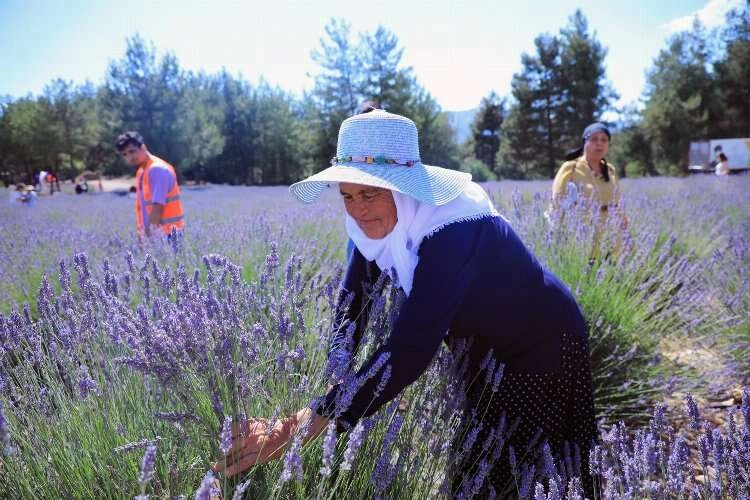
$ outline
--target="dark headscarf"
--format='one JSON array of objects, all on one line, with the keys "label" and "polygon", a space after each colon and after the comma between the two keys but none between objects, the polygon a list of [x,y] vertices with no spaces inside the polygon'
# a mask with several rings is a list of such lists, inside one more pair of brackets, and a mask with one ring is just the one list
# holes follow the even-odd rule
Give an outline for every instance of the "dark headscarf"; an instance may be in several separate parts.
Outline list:
[{"label": "dark headscarf", "polygon": [[[608,139],[611,139],[611,134],[607,126],[600,122],[596,122],[587,126],[584,130],[582,136],[582,144],[580,147],[570,151],[566,154],[565,159],[567,161],[573,160],[579,158],[583,153],[584,149],[583,145],[589,137],[598,132],[603,132],[607,135]],[[602,175],[606,183],[609,181],[609,176],[608,167],[605,160],[604,168],[602,168]]]}]

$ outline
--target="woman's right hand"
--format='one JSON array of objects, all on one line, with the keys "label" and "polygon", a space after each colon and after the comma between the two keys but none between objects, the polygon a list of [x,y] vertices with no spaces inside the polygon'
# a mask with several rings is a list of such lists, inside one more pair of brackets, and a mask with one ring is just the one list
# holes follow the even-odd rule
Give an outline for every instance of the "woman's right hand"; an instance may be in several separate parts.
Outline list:
[{"label": "woman's right hand", "polygon": [[248,470],[254,466],[279,458],[283,453],[295,429],[294,416],[277,421],[269,431],[269,421],[265,419],[250,419],[243,422],[232,424],[232,446],[222,461],[216,463],[213,468],[218,472],[224,472],[228,478]]},{"label": "woman's right hand", "polygon": [[269,431],[270,423],[267,419],[250,419],[240,423],[233,424],[232,431],[232,445],[224,459],[214,465],[214,471],[223,472],[229,477],[244,472],[257,465],[280,458],[284,453],[295,433],[301,426],[305,426],[311,418],[304,442],[317,436],[327,427],[328,419],[315,414],[310,408],[306,408],[293,415],[277,421]]}]

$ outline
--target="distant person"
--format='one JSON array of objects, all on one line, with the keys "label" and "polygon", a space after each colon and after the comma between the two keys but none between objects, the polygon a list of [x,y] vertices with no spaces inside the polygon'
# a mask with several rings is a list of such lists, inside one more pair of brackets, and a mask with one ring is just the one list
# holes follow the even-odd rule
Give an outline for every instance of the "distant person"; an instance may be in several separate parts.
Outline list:
[{"label": "distant person", "polygon": [[165,161],[151,154],[148,150],[141,135],[134,131],[129,131],[118,136],[115,142],[115,146],[127,163],[137,168],[136,177],[136,218],[138,232],[147,236],[151,236],[151,226],[158,226],[164,234],[169,236],[173,230],[182,231],[185,225],[183,209],[180,199],[180,190],[174,167]]},{"label": "distant person", "polygon": [[715,167],[715,175],[720,176],[724,176],[729,175],[730,171],[728,157],[721,151],[717,157],[718,161]]},{"label": "distant person", "polygon": [[714,170],[714,172],[717,166],[721,161],[720,159],[720,155],[723,155],[723,149],[721,145],[719,144],[714,147],[714,158],[709,164],[709,169]]},{"label": "distant person", "polygon": [[45,178],[46,181],[49,186],[49,193],[51,197],[55,191],[60,192],[59,180],[56,175],[51,172],[47,172]]},{"label": "distant person", "polygon": [[137,189],[135,185],[131,185],[128,192],[128,198],[135,199],[137,198]]},{"label": "distant person", "polygon": [[40,171],[35,179],[35,188],[39,190],[40,194],[43,191],[44,187],[43,183],[47,181],[46,180],[47,172],[44,170],[40,170]]},{"label": "distant person", "polygon": [[36,199],[36,193],[33,186],[28,186],[22,183],[16,185],[14,190],[11,190],[9,197],[9,203],[14,206],[34,206]]},{"label": "distant person", "polygon": [[[551,212],[559,211],[561,217],[581,200],[598,205],[599,214],[594,235],[594,246],[591,257],[598,253],[599,240],[603,226],[611,223],[610,211],[618,207],[620,200],[620,192],[615,167],[606,160],[611,137],[611,133],[606,125],[597,122],[585,127],[582,136],[582,146],[568,153],[565,162],[558,171],[553,182],[553,200]],[[629,222],[623,212],[616,211],[620,230],[626,230]],[[622,242],[618,239],[613,250],[619,251]]]},{"label": "distant person", "polygon": [[76,183],[75,188],[75,193],[78,194],[82,194],[87,193],[89,189],[88,186],[87,181],[84,180],[82,183]]}]

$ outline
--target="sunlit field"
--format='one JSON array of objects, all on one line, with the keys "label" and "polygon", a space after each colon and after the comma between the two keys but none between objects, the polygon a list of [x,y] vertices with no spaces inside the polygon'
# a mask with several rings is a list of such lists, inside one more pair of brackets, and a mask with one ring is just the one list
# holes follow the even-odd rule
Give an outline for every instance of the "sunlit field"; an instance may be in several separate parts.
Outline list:
[{"label": "sunlit field", "polygon": [[[194,498],[207,498],[211,465],[221,458],[225,423],[249,417],[277,418],[312,404],[330,381],[347,379],[326,362],[333,310],[346,261],[343,207],[334,189],[313,206],[301,205],[282,187],[265,188],[209,186],[182,190],[187,226],[184,236],[170,243],[160,237],[137,241],[133,200],[110,193],[42,196],[33,207],[1,205],[0,217],[0,498]],[[485,185],[499,209],[535,254],[572,289],[590,325],[596,404],[602,438],[591,459],[600,498],[747,498],[750,494],[750,395],[745,388],[750,382],[750,176],[623,179],[623,205],[631,225],[618,253],[590,258],[594,235],[588,207],[579,207],[562,219],[547,216],[550,182],[498,182]],[[471,429],[461,429],[460,388],[452,374],[458,358],[443,348],[423,376],[394,401],[350,431],[336,435],[332,430],[303,448],[295,438],[283,459],[251,469],[246,476],[231,480],[215,475],[225,498],[471,498],[480,491],[482,478],[462,478],[455,491],[453,442],[470,440]],[[575,498],[576,484],[561,461],[531,470],[520,457],[512,496],[534,498]],[[367,334],[353,364],[361,363],[382,341],[402,296],[386,282],[374,303]],[[602,245],[613,244],[618,234],[600,235]]]}]

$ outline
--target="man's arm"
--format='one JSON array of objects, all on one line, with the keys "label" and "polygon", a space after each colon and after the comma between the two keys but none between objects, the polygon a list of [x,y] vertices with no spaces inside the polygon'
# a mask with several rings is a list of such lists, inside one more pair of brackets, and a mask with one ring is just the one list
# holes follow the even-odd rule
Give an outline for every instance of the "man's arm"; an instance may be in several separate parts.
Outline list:
[{"label": "man's arm", "polygon": [[[151,189],[151,209],[148,219],[148,224],[156,227],[160,226],[163,212],[166,201],[167,195],[174,185],[175,180],[169,170],[161,166],[154,166],[148,170],[149,182]],[[146,233],[148,236],[150,232],[147,226]]]},{"label": "man's arm", "polygon": [[150,225],[159,226],[161,225],[161,221],[163,209],[164,209],[164,205],[156,203],[152,204],[152,209],[149,215],[149,221],[148,221]]}]

